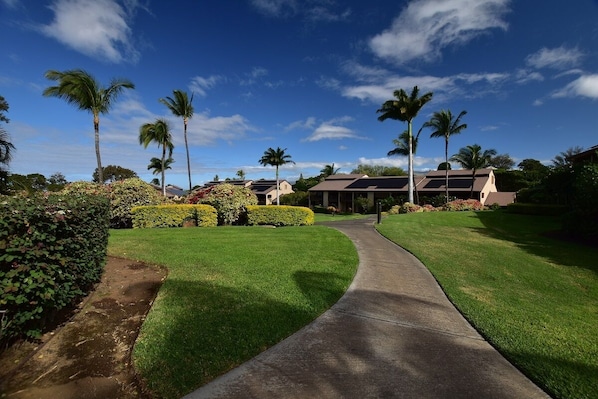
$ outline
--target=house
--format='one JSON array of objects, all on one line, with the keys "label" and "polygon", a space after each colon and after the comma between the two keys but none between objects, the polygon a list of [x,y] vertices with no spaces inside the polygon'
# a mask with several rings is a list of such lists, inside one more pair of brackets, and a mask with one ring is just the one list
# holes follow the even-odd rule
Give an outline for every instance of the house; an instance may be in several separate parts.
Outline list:
[{"label": "house", "polygon": [[[360,198],[367,198],[370,208],[378,201],[391,196],[397,200],[401,198],[406,199],[408,195],[408,176],[393,176],[371,177],[364,175],[349,175],[331,175],[322,182],[308,190],[310,207],[315,206],[333,206],[342,213],[358,209],[357,205],[361,202]],[[449,170],[449,195],[464,199],[470,198],[473,185],[473,198],[484,204],[498,203],[504,206],[514,201],[514,193],[500,193],[505,195],[489,194],[497,192],[494,173],[492,169],[477,170],[473,180],[471,170]],[[431,171],[424,176],[418,175],[414,176],[415,188],[418,197],[432,197],[445,194],[445,171]]]},{"label": "house", "polygon": [[594,146],[589,148],[589,149],[574,155],[568,157],[568,159],[571,163],[576,164],[585,162],[594,163],[598,163],[598,145]]},{"label": "house", "polygon": [[[236,180],[212,181],[205,183],[201,188],[206,188],[220,184],[225,183],[248,188],[252,190],[256,195],[258,199],[258,204],[263,205],[271,205],[276,203],[276,180]],[[293,193],[292,185],[286,180],[279,180],[279,196],[282,197],[283,195]]]},{"label": "house", "polygon": [[[173,185],[166,185],[165,189],[166,193],[166,197],[170,198],[177,197],[182,197],[186,195],[187,193],[188,192],[180,187]],[[159,185],[152,184],[152,185],[162,196],[162,187]]]}]

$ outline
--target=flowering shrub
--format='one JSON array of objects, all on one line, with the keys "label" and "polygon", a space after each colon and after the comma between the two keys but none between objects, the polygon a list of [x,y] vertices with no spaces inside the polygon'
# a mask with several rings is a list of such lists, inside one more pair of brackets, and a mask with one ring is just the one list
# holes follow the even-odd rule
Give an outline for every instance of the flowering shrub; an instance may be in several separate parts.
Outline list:
[{"label": "flowering shrub", "polygon": [[77,195],[101,195],[109,197],[110,191],[110,186],[102,184],[92,182],[84,181],[77,181],[67,184],[61,191],[62,194]]},{"label": "flowering shrub", "polygon": [[162,197],[154,187],[138,178],[132,178],[114,182],[110,186],[110,191],[111,213],[110,224],[112,228],[132,228],[132,220],[131,209],[136,206],[151,205],[156,205],[162,203]]},{"label": "flowering shrub", "polygon": [[458,199],[448,203],[444,205],[442,209],[446,211],[467,211],[474,210],[478,211],[484,209],[484,205],[480,201],[472,199],[464,200]]},{"label": "flowering shrub", "polygon": [[403,214],[408,213],[419,212],[423,212],[424,210],[423,211],[424,208],[416,204],[408,203],[410,202],[406,202],[401,205],[401,206],[399,210],[399,213]]},{"label": "flowering shrub", "polygon": [[257,205],[258,202],[257,197],[250,189],[226,183],[222,183],[205,189],[198,190],[190,194],[187,198],[187,202],[193,204],[207,204],[212,206],[216,209],[218,216],[218,225],[226,225],[243,222],[246,217],[246,207],[249,205]]}]

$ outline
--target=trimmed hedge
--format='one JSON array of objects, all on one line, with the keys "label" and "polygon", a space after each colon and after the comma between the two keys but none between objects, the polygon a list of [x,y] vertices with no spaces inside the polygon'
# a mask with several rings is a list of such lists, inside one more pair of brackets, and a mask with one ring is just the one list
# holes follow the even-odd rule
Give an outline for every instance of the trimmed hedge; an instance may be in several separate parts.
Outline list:
[{"label": "trimmed hedge", "polygon": [[513,204],[508,204],[506,209],[510,213],[533,215],[550,216],[557,216],[562,215],[570,209],[566,206],[562,205],[545,204],[519,203],[511,203]]},{"label": "trimmed hedge", "polygon": [[305,207],[288,206],[280,205],[276,206],[272,205],[249,205],[247,209],[248,225],[261,225],[290,226],[313,225],[315,220],[314,212],[310,209]]},{"label": "trimmed hedge", "polygon": [[110,207],[108,198],[95,195],[80,195],[66,196],[53,194],[47,197],[20,198],[4,197],[0,199],[0,308],[2,319],[0,338],[2,342],[22,337],[36,338],[48,322],[61,310],[74,304],[87,294],[100,279],[105,265],[109,228]]},{"label": "trimmed hedge", "polygon": [[168,205],[144,206],[133,207],[131,211],[133,228],[141,228],[182,227],[185,222],[190,221],[195,223],[195,226],[202,227],[212,227],[217,226],[218,222],[216,209],[210,205],[202,204],[172,204]]}]

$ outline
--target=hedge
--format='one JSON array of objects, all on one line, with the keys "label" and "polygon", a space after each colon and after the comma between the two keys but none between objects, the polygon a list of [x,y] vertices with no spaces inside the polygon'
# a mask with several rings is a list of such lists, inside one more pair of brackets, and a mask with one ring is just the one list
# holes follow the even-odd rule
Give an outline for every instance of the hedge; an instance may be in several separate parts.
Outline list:
[{"label": "hedge", "polygon": [[308,225],[313,225],[315,220],[314,212],[311,209],[304,207],[276,205],[251,205],[247,207],[248,224],[253,225],[293,226]]},{"label": "hedge", "polygon": [[2,319],[0,338],[2,342],[22,337],[38,337],[45,325],[61,310],[73,305],[89,292],[100,279],[104,269],[108,241],[110,206],[107,198],[94,195],[80,195],[66,196],[53,194],[47,197],[17,198],[4,196],[0,200],[0,308]]},{"label": "hedge", "polygon": [[189,221],[200,227],[210,227],[217,226],[218,222],[216,209],[210,205],[202,204],[171,204],[167,205],[143,206],[135,207],[131,209],[133,228],[141,228],[182,227],[185,221]]}]

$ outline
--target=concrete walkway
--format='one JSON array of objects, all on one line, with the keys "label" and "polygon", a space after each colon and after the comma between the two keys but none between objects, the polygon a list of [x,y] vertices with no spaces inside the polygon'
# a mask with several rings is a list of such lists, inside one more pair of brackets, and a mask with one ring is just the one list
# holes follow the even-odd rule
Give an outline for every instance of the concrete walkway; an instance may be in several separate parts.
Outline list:
[{"label": "concrete walkway", "polygon": [[329,225],[347,235],[356,246],[360,261],[358,271],[350,288],[337,304],[312,323],[280,343],[189,395],[189,399],[210,398],[428,398],[550,398],[524,376],[485,341],[450,303],[429,271],[413,256],[377,233],[373,227],[374,219],[370,219],[336,222]]}]

